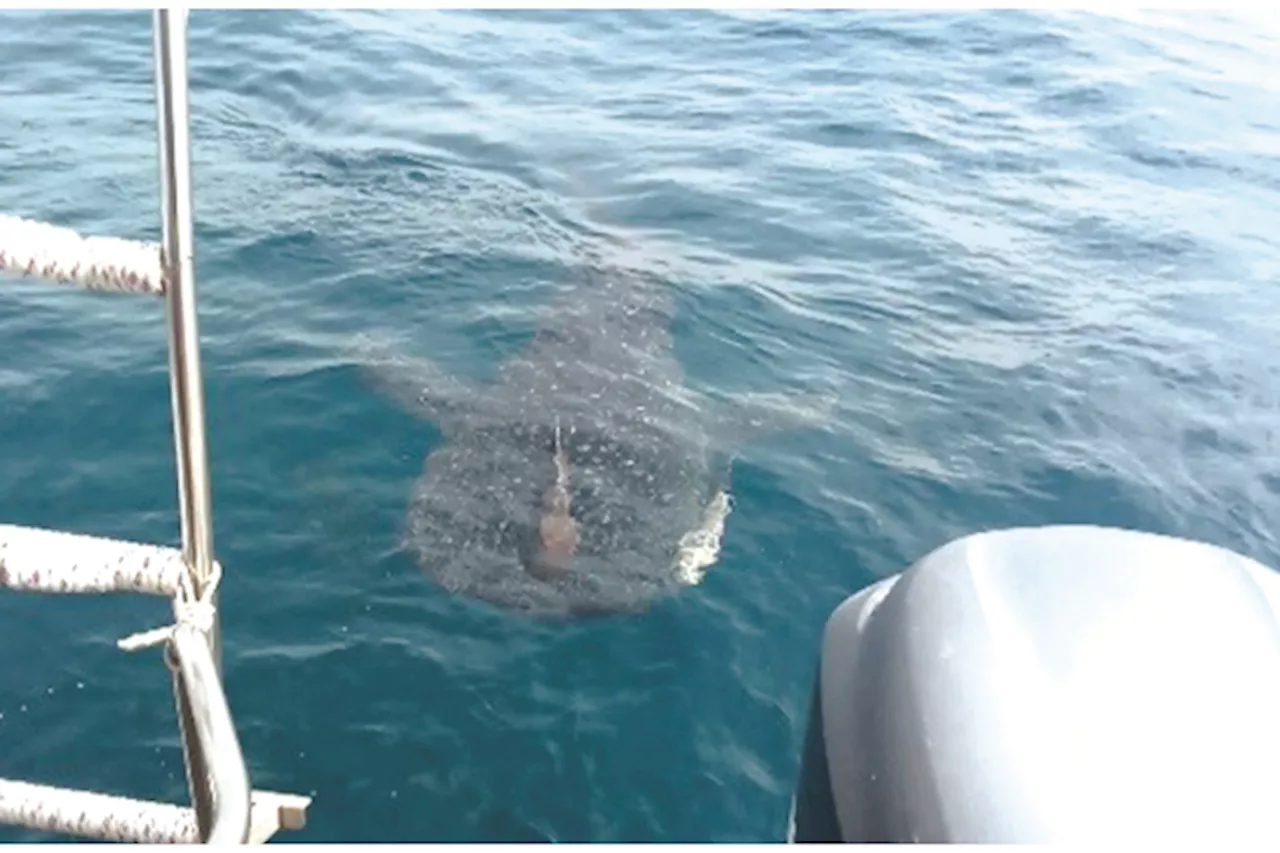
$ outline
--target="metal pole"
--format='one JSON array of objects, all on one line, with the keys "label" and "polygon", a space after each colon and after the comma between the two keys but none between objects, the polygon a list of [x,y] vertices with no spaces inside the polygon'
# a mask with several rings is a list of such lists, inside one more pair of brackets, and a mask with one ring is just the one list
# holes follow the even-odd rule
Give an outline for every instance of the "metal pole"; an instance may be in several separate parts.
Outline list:
[{"label": "metal pole", "polygon": [[155,39],[160,140],[159,151],[163,220],[163,251],[166,276],[171,384],[184,557],[193,571],[198,594],[211,576],[213,557],[212,521],[193,266],[193,222],[189,127],[186,33],[186,11],[156,10],[155,15]]},{"label": "metal pole", "polygon": [[[171,392],[183,554],[197,594],[202,594],[211,576],[213,560],[212,521],[193,268],[193,221],[190,155],[186,28],[187,10],[155,9],[153,22],[158,122],[158,145],[163,233],[162,261],[165,274]],[[192,698],[180,668],[173,667],[175,698],[190,791],[202,840],[207,840],[213,830],[214,800],[207,760],[197,736],[197,716],[206,710],[192,708]],[[209,641],[215,673],[221,672],[220,639],[216,617]]]},{"label": "metal pole", "polygon": [[251,811],[251,792],[242,752],[216,667],[202,633],[184,624],[174,632],[172,643],[178,666],[192,702],[192,731],[209,768],[208,780],[217,808],[205,822],[197,815],[201,838],[206,843],[216,845],[245,843],[250,829]]}]

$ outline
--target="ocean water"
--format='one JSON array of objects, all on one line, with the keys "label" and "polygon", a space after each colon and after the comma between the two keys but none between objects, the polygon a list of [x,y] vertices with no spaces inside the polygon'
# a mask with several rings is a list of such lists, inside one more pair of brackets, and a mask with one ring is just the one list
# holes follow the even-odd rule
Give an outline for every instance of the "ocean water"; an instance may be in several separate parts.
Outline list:
[{"label": "ocean water", "polygon": [[[1051,13],[509,13],[195,12],[190,27],[198,276],[218,554],[227,569],[222,607],[227,690],[256,787],[314,794],[309,827],[278,840],[781,840],[824,618],[846,596],[964,532],[1016,524],[1095,522],[1184,535],[1222,544],[1280,568],[1277,327],[1280,306],[1280,25],[1222,14],[1101,16]],[[720,562],[702,583],[640,615],[560,624],[530,619],[445,593],[397,548],[410,488],[440,435],[364,385],[344,353],[359,333],[390,336],[466,375],[485,376],[528,338],[543,306],[608,229],[631,236],[680,298],[676,348],[693,386],[724,391],[836,391],[840,401],[829,424],[748,446],[733,469],[735,502]],[[177,525],[162,304],[6,277],[0,290],[0,520],[146,541],[176,543]],[[139,13],[37,13],[0,15],[0,210],[106,235],[159,238],[149,16]],[[169,684],[157,652],[120,653],[114,640],[167,619],[164,603],[127,597],[70,599],[0,594],[0,776],[181,801],[186,797]],[[3,841],[44,837],[5,829]]]}]

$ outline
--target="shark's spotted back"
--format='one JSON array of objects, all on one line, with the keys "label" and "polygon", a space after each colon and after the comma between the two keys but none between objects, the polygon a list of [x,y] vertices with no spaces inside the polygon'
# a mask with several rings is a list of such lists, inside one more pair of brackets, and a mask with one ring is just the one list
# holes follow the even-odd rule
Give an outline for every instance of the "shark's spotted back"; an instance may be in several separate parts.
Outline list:
[{"label": "shark's spotted back", "polygon": [[503,365],[495,383],[477,386],[447,375],[427,361],[411,359],[365,343],[361,358],[377,385],[441,428],[445,444],[429,453],[408,509],[405,541],[427,573],[447,589],[507,608],[536,613],[582,614],[640,610],[662,595],[698,581],[716,557],[728,510],[729,460],[733,443],[753,433],[811,422],[824,413],[743,397],[721,402],[687,388],[670,337],[674,300],[655,276],[594,265],[554,304],[526,350]]}]

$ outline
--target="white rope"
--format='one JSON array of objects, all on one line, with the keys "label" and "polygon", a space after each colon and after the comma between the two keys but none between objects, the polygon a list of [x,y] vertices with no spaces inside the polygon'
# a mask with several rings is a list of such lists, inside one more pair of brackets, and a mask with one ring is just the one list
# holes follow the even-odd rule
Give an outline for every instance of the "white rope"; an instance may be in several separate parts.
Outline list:
[{"label": "white rope", "polygon": [[0,586],[22,591],[66,593],[138,592],[176,598],[187,570],[181,551],[174,548],[116,540],[62,531],[0,524]]},{"label": "white rope", "polygon": [[146,801],[92,792],[61,788],[19,781],[0,779],[0,823],[21,826],[32,829],[104,841],[158,844],[197,843],[199,839],[196,818],[192,809],[166,803]]},{"label": "white rope", "polygon": [[214,561],[211,575],[201,595],[196,596],[189,573],[184,571],[180,580],[178,592],[173,601],[175,620],[171,625],[136,633],[117,642],[119,649],[128,652],[154,647],[166,643],[179,625],[190,625],[209,637],[213,629],[216,618],[215,596],[221,576],[221,566]]},{"label": "white rope", "polygon": [[0,269],[24,275],[34,275],[51,281],[72,282],[91,290],[157,294],[163,294],[165,286],[159,245],[106,236],[82,236],[71,229],[0,213]]}]

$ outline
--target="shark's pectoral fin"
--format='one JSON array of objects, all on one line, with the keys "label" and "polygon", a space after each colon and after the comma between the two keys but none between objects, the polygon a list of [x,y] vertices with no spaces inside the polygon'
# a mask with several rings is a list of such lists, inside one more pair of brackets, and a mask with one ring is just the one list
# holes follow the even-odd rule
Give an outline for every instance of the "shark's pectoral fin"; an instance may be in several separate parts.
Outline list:
[{"label": "shark's pectoral fin", "polygon": [[404,407],[409,413],[439,422],[447,421],[483,405],[484,396],[476,388],[447,373],[429,360],[405,356],[385,342],[363,334],[351,346],[351,356],[358,365],[364,378],[375,388]]},{"label": "shark's pectoral fin", "polygon": [[779,432],[822,425],[830,419],[837,401],[835,393],[766,393],[755,392],[738,394],[722,398],[709,398],[707,404],[710,415],[710,426],[715,438],[722,447],[746,444],[757,438]]},{"label": "shark's pectoral fin", "polygon": [[727,517],[731,513],[732,505],[727,489],[721,489],[713,497],[705,509],[699,526],[683,535],[680,540],[674,564],[674,570],[679,581],[686,585],[696,585],[702,580],[708,568],[718,560]]}]

